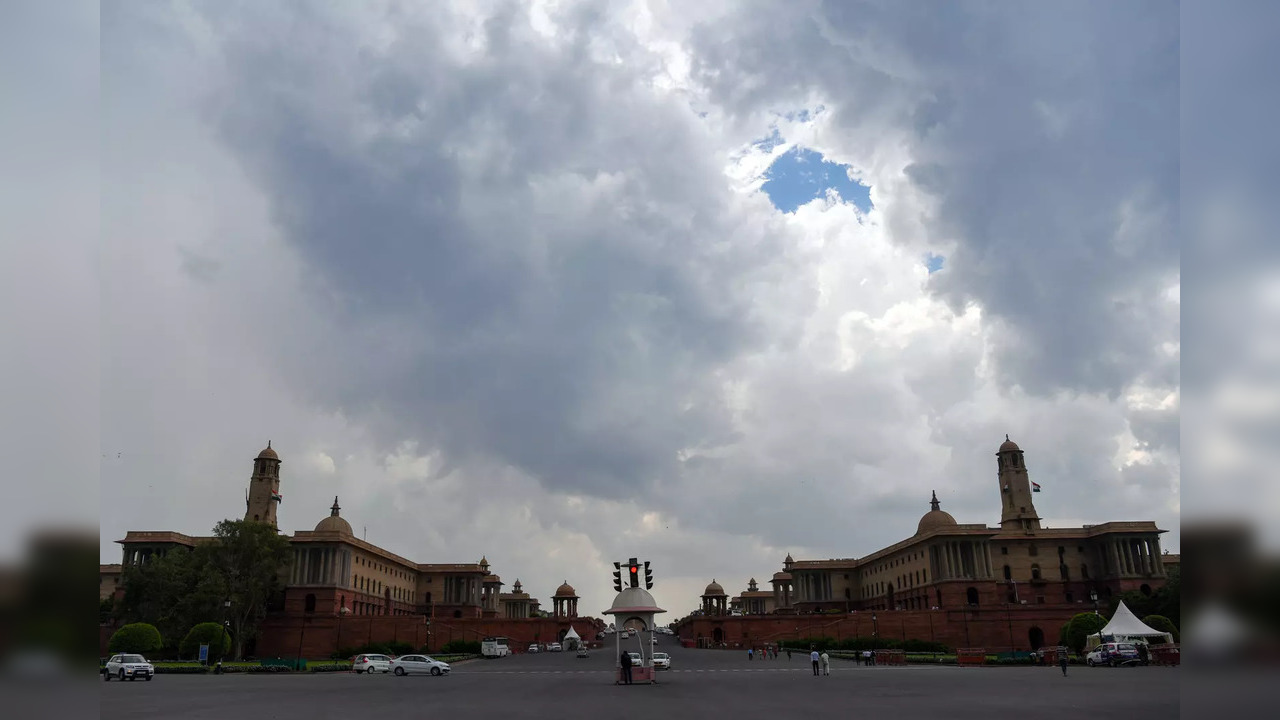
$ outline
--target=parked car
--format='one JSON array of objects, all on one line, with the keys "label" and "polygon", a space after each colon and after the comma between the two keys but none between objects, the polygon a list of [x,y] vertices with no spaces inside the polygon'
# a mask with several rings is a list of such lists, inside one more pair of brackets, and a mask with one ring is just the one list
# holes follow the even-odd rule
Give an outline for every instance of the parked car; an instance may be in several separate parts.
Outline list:
[{"label": "parked car", "polygon": [[535,643],[536,644],[530,644],[527,650],[528,653],[538,653],[542,651],[539,645]]},{"label": "parked car", "polygon": [[561,652],[562,648],[561,643],[555,642],[547,644],[547,650],[550,652]]},{"label": "parked car", "polygon": [[353,670],[357,673],[367,673],[371,674],[375,672],[388,673],[391,668],[391,658],[385,655],[377,654],[363,654],[355,657],[353,663]]},{"label": "parked car", "polygon": [[412,654],[398,657],[390,661],[390,667],[393,673],[398,676],[404,676],[410,674],[427,674],[438,676],[449,673],[451,668],[449,664],[434,659],[426,655]]},{"label": "parked car", "polygon": [[589,652],[585,646],[580,646],[577,651],[576,657],[581,658],[589,658]]},{"label": "parked car", "polygon": [[1131,664],[1136,664],[1140,662],[1140,656],[1135,645],[1131,643],[1104,643],[1086,655],[1086,662],[1089,666],[1106,665],[1113,667]]},{"label": "parked car", "polygon": [[670,670],[671,663],[669,654],[662,652],[655,652],[653,655],[653,664],[656,669]]},{"label": "parked car", "polygon": [[118,654],[111,657],[107,662],[103,671],[104,681],[110,681],[114,676],[122,681],[127,679],[131,681],[141,677],[149,681],[153,678],[155,673],[153,665],[146,660],[143,656],[135,654]]},{"label": "parked car", "polygon": [[633,667],[639,667],[642,663],[642,658],[640,652],[631,651],[627,653],[630,657],[632,662]]}]

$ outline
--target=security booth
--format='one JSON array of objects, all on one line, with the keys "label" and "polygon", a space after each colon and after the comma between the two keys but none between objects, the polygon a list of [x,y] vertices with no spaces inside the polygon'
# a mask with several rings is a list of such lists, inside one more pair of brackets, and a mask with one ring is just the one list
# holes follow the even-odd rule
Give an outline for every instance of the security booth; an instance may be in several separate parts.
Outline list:
[{"label": "security booth", "polygon": [[[647,590],[637,587],[628,587],[619,592],[610,608],[603,613],[607,615],[613,615],[617,630],[615,634],[615,684],[623,683],[621,656],[624,651],[639,653],[640,662],[633,665],[631,671],[632,683],[656,684],[653,656],[655,614],[667,612],[656,606],[655,600]],[[637,627],[636,636],[624,638],[627,627]]]}]

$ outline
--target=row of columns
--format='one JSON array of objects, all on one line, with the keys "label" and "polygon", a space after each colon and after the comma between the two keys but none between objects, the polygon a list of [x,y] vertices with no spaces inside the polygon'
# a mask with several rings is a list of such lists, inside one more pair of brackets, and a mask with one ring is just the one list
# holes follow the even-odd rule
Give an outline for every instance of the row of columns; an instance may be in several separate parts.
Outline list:
[{"label": "row of columns", "polygon": [[833,593],[830,574],[825,572],[792,573],[799,581],[799,602],[818,602],[831,600]]},{"label": "row of columns", "polygon": [[351,553],[346,549],[335,547],[295,547],[291,573],[291,584],[300,585],[336,585],[345,586],[350,583],[351,563]]},{"label": "row of columns", "polygon": [[728,608],[728,596],[710,596],[702,595],[703,605],[703,611],[707,614],[722,615],[727,614]]},{"label": "row of columns", "polygon": [[941,542],[930,547],[930,566],[932,575],[935,580],[961,578],[972,579],[991,578],[993,574],[988,543],[980,540],[958,540]]},{"label": "row of columns", "polygon": [[444,593],[443,604],[462,605],[480,605],[480,591],[481,583],[477,578],[464,576],[446,576],[444,578],[445,589]]},{"label": "row of columns", "polygon": [[1160,557],[1159,540],[1155,537],[1121,537],[1107,541],[1105,551],[1108,564],[1112,573],[1119,576],[1165,576],[1165,571]]},{"label": "row of columns", "polygon": [[577,617],[578,607],[578,598],[574,597],[553,597],[553,616],[558,617]]}]

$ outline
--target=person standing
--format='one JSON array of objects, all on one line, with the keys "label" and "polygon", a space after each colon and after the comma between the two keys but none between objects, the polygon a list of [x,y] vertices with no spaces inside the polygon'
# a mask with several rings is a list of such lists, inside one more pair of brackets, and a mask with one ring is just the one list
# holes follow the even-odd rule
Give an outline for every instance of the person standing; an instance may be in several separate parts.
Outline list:
[{"label": "person standing", "polygon": [[819,676],[820,664],[820,655],[815,646],[811,646],[810,661],[811,659],[812,671],[814,676]]},{"label": "person standing", "polygon": [[753,659],[753,654],[754,650],[750,647],[748,650],[748,657],[749,661]]},{"label": "person standing", "polygon": [[630,654],[624,651],[622,654],[620,659],[624,684],[632,684],[632,660]]},{"label": "person standing", "polygon": [[788,647],[786,651],[787,653],[789,662],[792,658],[792,652],[791,648]]},{"label": "person standing", "polygon": [[1064,677],[1067,675],[1068,659],[1067,651],[1063,650],[1058,653],[1058,659],[1061,670]]},{"label": "person standing", "polygon": [[823,675],[829,676],[829,672],[830,658],[828,653],[824,650],[821,654],[820,658],[822,663]]}]

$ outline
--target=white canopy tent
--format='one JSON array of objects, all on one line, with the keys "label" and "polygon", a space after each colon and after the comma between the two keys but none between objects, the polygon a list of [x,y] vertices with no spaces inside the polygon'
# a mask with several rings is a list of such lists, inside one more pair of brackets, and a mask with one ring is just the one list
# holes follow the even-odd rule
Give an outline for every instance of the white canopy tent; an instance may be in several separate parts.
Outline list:
[{"label": "white canopy tent", "polygon": [[562,641],[566,650],[577,650],[582,643],[581,638],[576,632],[574,628],[570,626]]},{"label": "white canopy tent", "polygon": [[1151,628],[1144,623],[1121,601],[1110,621],[1099,633],[1089,636],[1088,643],[1089,647],[1093,647],[1105,641],[1128,642],[1139,640],[1153,642],[1173,643],[1172,636],[1168,633]]}]

